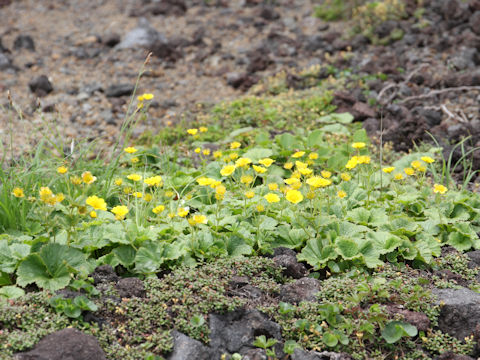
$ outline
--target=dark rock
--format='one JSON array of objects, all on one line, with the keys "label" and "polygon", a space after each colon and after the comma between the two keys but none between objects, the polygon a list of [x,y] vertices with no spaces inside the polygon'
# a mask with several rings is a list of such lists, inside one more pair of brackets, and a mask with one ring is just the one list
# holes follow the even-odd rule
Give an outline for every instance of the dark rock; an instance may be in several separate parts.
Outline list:
[{"label": "dark rock", "polygon": [[157,41],[150,46],[149,49],[153,54],[155,56],[161,59],[172,62],[176,62],[178,60],[183,57],[183,53],[179,48],[178,44],[170,40],[163,39]]},{"label": "dark rock", "polygon": [[328,352],[327,351],[321,352],[310,351],[310,352],[297,348],[291,356],[291,360],[351,360],[352,358],[350,355],[342,353]]},{"label": "dark rock", "polygon": [[174,346],[173,351],[167,358],[167,360],[199,360],[214,359],[213,355],[212,350],[207,347],[200,342],[189,337],[177,331],[173,331],[172,335],[174,342]]},{"label": "dark rock", "polygon": [[31,51],[35,51],[35,45],[34,41],[32,37],[28,35],[19,35],[14,41],[14,42],[13,46],[15,50],[25,49]]},{"label": "dark rock", "polygon": [[53,87],[47,76],[43,75],[41,75],[29,82],[29,86],[30,90],[38,96],[41,97],[45,96],[53,91]]},{"label": "dark rock", "polygon": [[275,264],[283,268],[284,268],[283,273],[286,276],[293,277],[291,278],[299,279],[307,275],[307,270],[304,264],[298,262],[296,256],[286,255],[280,255],[273,258]]},{"label": "dark rock", "polygon": [[319,35],[314,35],[307,37],[304,42],[304,48],[306,51],[313,52],[324,48],[326,44],[325,40],[324,40],[323,36]]},{"label": "dark rock", "polygon": [[50,113],[55,111],[56,109],[55,103],[45,103],[47,104],[42,104],[42,111],[46,113]]},{"label": "dark rock", "polygon": [[11,68],[12,66],[11,60],[9,58],[5,53],[1,52],[0,53],[0,70],[3,70]]},{"label": "dark rock", "polygon": [[237,89],[243,90],[243,91],[247,90],[252,86],[257,83],[259,79],[257,76],[244,73],[231,72],[231,73],[226,74],[227,85],[228,84],[234,88]]},{"label": "dark rock", "polygon": [[87,335],[73,328],[66,328],[46,336],[30,351],[24,353],[16,354],[14,359],[21,360],[102,360],[107,359],[96,338],[90,335]]},{"label": "dark rock", "polygon": [[118,84],[109,86],[106,90],[105,93],[107,97],[115,97],[128,96],[132,95],[132,94],[134,90],[134,85],[125,83],[127,84]]},{"label": "dark rock", "polygon": [[444,79],[444,85],[447,87],[471,86],[480,86],[480,70],[473,70],[463,73],[458,73],[452,74],[448,76]]},{"label": "dark rock", "polygon": [[320,282],[313,278],[305,278],[307,277],[296,280],[295,282],[283,285],[280,292],[280,300],[289,303],[298,303],[302,301],[316,301],[316,295],[319,291],[320,287]]},{"label": "dark rock", "polygon": [[116,287],[119,293],[119,297],[124,298],[139,297],[141,298],[145,297],[145,293],[146,293],[143,282],[137,278],[122,278],[117,282]]},{"label": "dark rock", "polygon": [[421,108],[422,107],[414,109],[414,113],[419,114],[417,115],[423,118],[424,118],[426,122],[429,127],[433,127],[438,125],[441,123],[442,119],[442,112],[433,109],[429,109]]},{"label": "dark rock", "polygon": [[253,349],[249,349],[243,352],[242,353],[242,360],[268,360],[265,350],[257,348]]},{"label": "dark rock", "polygon": [[470,264],[472,268],[477,266],[480,267],[480,250],[474,250],[476,251],[472,251],[465,253],[470,259]]},{"label": "dark rock", "polygon": [[249,284],[249,278],[245,276],[233,276],[229,282],[229,287],[232,289],[238,289]]},{"label": "dark rock", "polygon": [[437,304],[442,305],[438,321],[440,330],[462,340],[466,337],[471,335],[475,330],[477,324],[480,323],[480,294],[465,288],[460,289],[434,289],[432,293],[438,297]]},{"label": "dark rock", "polygon": [[388,21],[384,21],[374,29],[374,34],[376,35],[380,38],[384,38],[390,35],[393,30],[399,27],[399,25],[397,21],[391,20],[386,20]]},{"label": "dark rock", "polygon": [[120,43],[121,41],[121,36],[118,34],[114,33],[110,33],[103,37],[102,41],[104,45],[108,46],[109,47],[113,47]]},{"label": "dark rock", "polygon": [[444,0],[442,8],[444,20],[451,20],[449,21],[457,20],[468,19],[469,14],[468,5],[457,0]]},{"label": "dark rock", "polygon": [[368,118],[362,122],[362,126],[367,132],[370,136],[372,136],[376,134],[377,132],[379,133],[381,129],[380,128],[380,120],[376,118]]},{"label": "dark rock", "polygon": [[448,352],[445,352],[439,356],[434,359],[437,360],[476,360],[472,358],[472,357],[464,355],[460,355],[456,354],[451,351],[446,351]]},{"label": "dark rock", "polygon": [[[215,350],[216,354],[231,353],[244,353],[256,347],[252,345],[257,336],[264,335],[268,338],[274,338],[281,342],[281,327],[256,310],[251,310],[247,311],[242,309],[222,315],[216,314],[210,314],[210,347]],[[275,348],[278,357],[284,352],[279,342]]]},{"label": "dark rock", "polygon": [[399,306],[393,305],[387,305],[387,310],[390,315],[399,314],[403,316],[404,320],[412,325],[416,326],[419,331],[427,331],[430,327],[430,321],[426,314],[419,312],[412,311],[405,309],[400,308]]},{"label": "dark rock", "polygon": [[471,30],[477,35],[480,35],[480,11],[476,11],[470,18],[469,22]]},{"label": "dark rock", "polygon": [[284,247],[278,247],[274,249],[273,257],[282,256],[280,255],[285,255],[293,257],[296,257],[296,253],[297,254],[294,250]]},{"label": "dark rock", "polygon": [[354,116],[355,120],[360,121],[365,119],[369,117],[375,117],[376,114],[374,110],[369,106],[365,103],[357,101],[354,105],[352,109],[352,115]]},{"label": "dark rock", "polygon": [[357,34],[350,42],[350,46],[351,46],[353,50],[359,50],[363,48],[369,44],[370,40],[365,36],[361,34]]},{"label": "dark rock", "polygon": [[271,21],[279,19],[280,17],[279,13],[276,12],[272,6],[264,6],[260,8],[259,15],[262,18],[266,20]]},{"label": "dark rock", "polygon": [[273,63],[268,54],[264,50],[260,49],[256,49],[248,54],[249,62],[249,64],[247,68],[247,72],[252,73],[265,70],[267,69],[269,65]]}]

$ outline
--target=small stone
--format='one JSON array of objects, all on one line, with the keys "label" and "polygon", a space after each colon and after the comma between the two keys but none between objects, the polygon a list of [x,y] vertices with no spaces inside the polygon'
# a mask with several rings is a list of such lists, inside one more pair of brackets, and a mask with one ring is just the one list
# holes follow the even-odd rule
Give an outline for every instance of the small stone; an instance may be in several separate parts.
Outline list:
[{"label": "small stone", "polygon": [[172,335],[174,342],[174,347],[172,352],[167,358],[167,360],[198,360],[213,359],[212,350],[207,347],[197,340],[195,340],[179,332],[173,331]]},{"label": "small stone", "polygon": [[104,283],[117,282],[119,279],[118,275],[117,275],[111,265],[102,265],[97,267],[91,275],[91,276],[94,280],[94,285],[99,285],[97,284]]},{"label": "small stone", "polygon": [[13,48],[16,50],[25,49],[31,51],[35,51],[35,45],[34,41],[32,37],[28,35],[19,35],[14,41]]},{"label": "small stone", "polygon": [[117,85],[112,85],[106,89],[105,93],[107,97],[114,97],[129,96],[133,93],[134,89],[134,85],[130,84],[115,84]]},{"label": "small stone", "polygon": [[281,255],[273,258],[275,264],[283,268],[284,268],[283,273],[286,276],[293,277],[291,278],[299,279],[307,275],[307,270],[305,266],[297,261],[296,256],[285,255]]},{"label": "small stone", "polygon": [[317,301],[316,295],[319,291],[320,287],[320,282],[313,278],[308,278],[304,277],[295,281],[295,282],[284,285],[281,287],[280,296],[280,300],[289,303],[299,303],[302,301]]},{"label": "small stone", "polygon": [[141,298],[145,297],[145,293],[146,293],[143,282],[137,278],[122,278],[117,282],[116,287],[118,291],[121,298],[126,298],[137,297]]},{"label": "small stone", "polygon": [[45,96],[53,91],[53,87],[47,76],[43,75],[41,75],[29,82],[29,86],[30,90],[38,96],[41,97]]},{"label": "small stone", "polygon": [[470,17],[469,24],[472,30],[476,35],[480,35],[480,11],[477,11]]}]

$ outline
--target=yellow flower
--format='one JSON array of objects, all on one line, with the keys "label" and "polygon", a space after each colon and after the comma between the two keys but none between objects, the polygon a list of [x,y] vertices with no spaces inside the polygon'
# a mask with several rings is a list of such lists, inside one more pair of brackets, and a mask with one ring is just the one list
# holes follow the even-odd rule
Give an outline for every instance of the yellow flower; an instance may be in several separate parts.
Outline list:
[{"label": "yellow flower", "polygon": [[285,163],[283,167],[288,170],[292,169],[293,165],[293,164],[292,162],[289,162]]},{"label": "yellow flower", "polygon": [[86,199],[86,204],[91,206],[92,207],[96,210],[101,210],[105,211],[107,210],[107,206],[105,200],[94,195],[95,196],[91,196]]},{"label": "yellow flower", "polygon": [[426,171],[426,167],[425,166],[421,166],[416,169],[416,170],[420,172],[425,172]]},{"label": "yellow flower", "polygon": [[192,136],[197,134],[198,133],[198,129],[194,128],[190,128],[192,129],[188,129],[187,132],[188,134],[192,135]]},{"label": "yellow flower", "polygon": [[13,195],[18,198],[23,198],[25,196],[24,193],[23,189],[18,187],[15,187],[12,192]]},{"label": "yellow flower", "polygon": [[347,169],[351,170],[355,168],[357,166],[358,162],[358,157],[356,156],[352,156],[354,157],[350,158],[345,166]]},{"label": "yellow flower", "polygon": [[297,170],[303,169],[308,167],[308,164],[300,161],[296,161],[295,164]]},{"label": "yellow flower", "polygon": [[347,194],[345,191],[341,190],[337,192],[337,196],[340,198],[344,198],[348,195]]},{"label": "yellow flower", "polygon": [[255,193],[251,190],[250,190],[246,192],[245,193],[245,197],[248,199],[250,199],[254,197]]},{"label": "yellow flower", "polygon": [[65,195],[62,193],[58,193],[55,197],[55,202],[61,202],[65,199]]},{"label": "yellow flower", "polygon": [[82,173],[82,178],[83,182],[87,184],[91,184],[96,181],[97,178],[96,177],[92,175],[90,171],[87,171]]},{"label": "yellow flower", "polygon": [[425,162],[430,164],[436,161],[432,158],[428,156],[424,156],[420,158],[422,159],[421,160]]},{"label": "yellow flower", "polygon": [[132,188],[127,186],[127,188],[126,186],[123,190],[125,194],[129,194],[133,192],[133,189]]},{"label": "yellow flower", "polygon": [[289,185],[294,185],[292,184],[300,183],[300,180],[298,178],[292,177],[291,178],[285,179],[284,182]]},{"label": "yellow flower", "polygon": [[434,193],[445,194],[448,190],[448,188],[440,184],[434,184],[434,188],[433,191]]},{"label": "yellow flower", "polygon": [[253,182],[254,179],[253,176],[249,175],[242,175],[240,179],[241,183],[247,184],[247,185]]},{"label": "yellow flower", "polygon": [[353,148],[357,149],[361,149],[365,147],[367,145],[363,142],[354,142],[352,145]]},{"label": "yellow flower", "polygon": [[235,163],[237,167],[245,167],[249,165],[249,164],[253,161],[249,158],[240,157]]},{"label": "yellow flower", "polygon": [[150,93],[145,93],[141,96],[143,96],[143,100],[152,100],[154,97],[154,95]]},{"label": "yellow flower", "polygon": [[262,159],[258,161],[259,163],[260,164],[268,168],[270,166],[274,163],[274,160],[270,158],[266,158]]},{"label": "yellow flower", "polygon": [[328,171],[324,170],[322,171],[321,172],[321,176],[327,179],[331,177],[332,173]]},{"label": "yellow flower", "polygon": [[130,160],[133,164],[140,162],[138,161],[140,161],[138,157],[135,157]]},{"label": "yellow flower", "polygon": [[64,174],[67,173],[68,169],[68,168],[64,166],[61,166],[57,168],[57,172],[60,174]]},{"label": "yellow flower", "polygon": [[201,186],[209,186],[215,182],[215,179],[210,178],[206,177],[202,177],[197,179],[197,183]]},{"label": "yellow flower", "polygon": [[276,183],[269,183],[268,186],[269,190],[274,191],[278,189],[278,184]]},{"label": "yellow flower", "polygon": [[300,191],[296,190],[288,190],[286,194],[286,199],[290,202],[294,204],[296,204],[302,201],[303,200],[303,196]]},{"label": "yellow flower", "polygon": [[143,95],[139,95],[141,96],[137,96],[137,99],[141,104],[142,102],[142,108],[143,107],[143,103],[144,99]]},{"label": "yellow flower", "polygon": [[89,214],[91,218],[97,218],[97,213],[95,211],[91,211]]},{"label": "yellow flower", "polygon": [[133,196],[137,198],[140,198],[144,195],[140,192],[136,192],[132,193],[132,197]]},{"label": "yellow flower", "polygon": [[222,176],[230,176],[235,171],[236,167],[233,165],[227,165],[223,167],[220,172]]},{"label": "yellow flower", "polygon": [[332,182],[331,180],[323,178],[318,176],[314,176],[306,180],[306,183],[314,188],[325,187],[329,186]]},{"label": "yellow flower", "polygon": [[412,167],[417,170],[423,166],[421,162],[418,160],[414,160],[416,161],[412,161],[411,164]]},{"label": "yellow flower", "polygon": [[153,198],[152,194],[148,193],[147,192],[144,196],[144,201],[149,202],[153,199]]},{"label": "yellow flower", "polygon": [[176,214],[171,212],[168,214],[169,219],[170,218],[174,218]]},{"label": "yellow flower", "polygon": [[207,156],[210,155],[210,151],[211,153],[210,149],[205,149],[202,151],[203,155]]},{"label": "yellow flower", "polygon": [[219,185],[215,187],[215,190],[216,194],[223,197],[225,195],[226,191],[226,187],[223,185]]},{"label": "yellow flower", "polygon": [[126,147],[128,148],[124,148],[124,151],[127,153],[132,154],[138,151],[139,150],[134,147]]},{"label": "yellow flower", "polygon": [[136,173],[132,174],[131,174],[127,176],[127,179],[131,180],[135,182],[137,182],[141,180],[142,178],[142,176],[138,174],[134,174]]},{"label": "yellow flower", "polygon": [[410,168],[404,168],[404,171],[406,175],[411,176],[415,174],[415,173],[414,169]]},{"label": "yellow flower", "polygon": [[82,178],[81,178],[77,176],[74,176],[70,178],[71,183],[75,185],[80,185],[82,182]]},{"label": "yellow flower", "polygon": [[164,211],[165,210],[165,206],[163,205],[159,205],[155,207],[152,210],[153,213],[158,214]]},{"label": "yellow flower", "polygon": [[394,171],[395,169],[395,167],[386,167],[381,170],[385,173],[390,173]]},{"label": "yellow flower", "polygon": [[403,175],[402,173],[398,173],[394,175],[394,180],[401,180],[403,179]]},{"label": "yellow flower", "polygon": [[189,212],[189,208],[187,207],[185,208],[179,208],[177,211],[178,216],[182,217],[186,217],[187,216]]},{"label": "yellow flower", "polygon": [[199,153],[201,152],[201,148],[198,147],[193,151],[198,154]]},{"label": "yellow flower", "polygon": [[299,151],[295,152],[295,153],[291,155],[294,158],[299,158],[305,155],[305,151]]},{"label": "yellow flower", "polygon": [[363,156],[359,156],[357,160],[358,162],[358,164],[369,164],[371,160],[370,156],[361,155]]},{"label": "yellow flower", "polygon": [[232,142],[230,145],[230,149],[237,149],[241,147],[241,143],[236,141]]},{"label": "yellow flower", "polygon": [[210,186],[213,190],[214,189],[218,186],[221,185],[221,181],[215,180],[210,185]]},{"label": "yellow flower", "polygon": [[147,178],[144,179],[144,183],[148,185],[149,186],[161,186],[162,184],[162,177],[158,175],[156,176],[155,176]]},{"label": "yellow flower", "polygon": [[213,156],[216,160],[217,159],[219,158],[223,155],[221,151],[217,151],[213,152]]},{"label": "yellow flower", "polygon": [[118,178],[114,180],[115,185],[120,186],[122,185],[123,181],[121,178]]},{"label": "yellow flower", "polygon": [[266,168],[261,166],[254,165],[252,166],[255,171],[260,174],[262,174],[266,172],[267,170]]},{"label": "yellow flower", "polygon": [[203,126],[201,127],[199,127],[199,131],[203,133],[207,132],[208,130],[208,128]]},{"label": "yellow flower", "polygon": [[311,190],[307,192],[306,197],[306,198],[312,200],[310,199],[314,199],[316,195],[314,191]]},{"label": "yellow flower", "polygon": [[129,211],[127,207],[128,206],[122,205],[118,205],[120,206],[116,206],[110,210],[114,215],[115,213],[115,217],[117,220],[121,220],[125,218],[125,216]]},{"label": "yellow flower", "polygon": [[301,177],[301,173],[298,171],[294,171],[291,176],[293,178],[295,178],[300,179]]},{"label": "yellow flower", "polygon": [[172,191],[170,190],[166,190],[168,191],[165,191],[165,196],[168,197],[172,197],[176,194]]},{"label": "yellow flower", "polygon": [[301,174],[305,176],[309,175],[313,173],[313,170],[308,168],[302,168],[298,170]]},{"label": "yellow flower", "polygon": [[207,217],[204,215],[197,215],[197,214],[193,216],[193,220],[195,224],[206,224],[207,222]]},{"label": "yellow flower", "polygon": [[239,156],[238,154],[234,152],[235,153],[231,153],[229,156],[231,160],[236,160]]},{"label": "yellow flower", "polygon": [[256,206],[257,211],[259,212],[263,212],[265,209],[265,207],[263,205],[259,204]]},{"label": "yellow flower", "polygon": [[47,202],[53,197],[53,193],[50,189],[49,187],[41,187],[39,191],[39,194],[41,201],[46,202]]},{"label": "yellow flower", "polygon": [[342,180],[347,182],[351,180],[351,175],[348,173],[343,173],[340,175]]},{"label": "yellow flower", "polygon": [[278,195],[274,193],[269,193],[264,196],[268,203],[275,203],[280,201],[280,199]]},{"label": "yellow flower", "polygon": [[314,160],[318,159],[319,156],[318,153],[313,152],[311,153],[310,153],[308,157],[310,160]]}]

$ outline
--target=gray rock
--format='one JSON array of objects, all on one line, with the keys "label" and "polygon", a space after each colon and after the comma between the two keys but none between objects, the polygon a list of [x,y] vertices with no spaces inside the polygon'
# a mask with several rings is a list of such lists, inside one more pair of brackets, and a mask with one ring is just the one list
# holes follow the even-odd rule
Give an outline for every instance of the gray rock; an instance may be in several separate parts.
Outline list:
[{"label": "gray rock", "polygon": [[24,49],[31,51],[35,51],[35,45],[34,41],[32,37],[28,35],[19,35],[14,41],[13,47],[15,50]]},{"label": "gray rock", "polygon": [[480,35],[480,11],[476,11],[470,18],[469,23],[472,30],[475,34]]},{"label": "gray rock", "polygon": [[470,258],[470,262],[469,265],[473,268],[477,266],[480,266],[480,250],[474,250],[476,251],[471,251],[464,254]]},{"label": "gray rock", "polygon": [[1,52],[0,53],[0,70],[4,70],[9,68],[13,65],[12,64],[10,60],[7,56],[7,55]]},{"label": "gray rock", "polygon": [[145,293],[146,293],[143,282],[140,279],[131,277],[133,278],[123,278],[118,281],[116,285],[116,289],[117,289],[121,298],[140,297],[145,297]]},{"label": "gray rock", "polygon": [[[261,334],[269,338],[274,338],[281,342],[281,326],[271,321],[257,310],[238,310],[224,315],[214,314],[210,314],[210,347],[214,349],[216,354],[231,353],[245,353],[249,350],[254,348],[253,343],[256,337]],[[277,355],[283,354],[282,347],[279,342],[275,348]]]},{"label": "gray rock", "polygon": [[41,75],[29,82],[29,86],[30,90],[38,96],[41,97],[46,95],[53,91],[53,87],[47,76],[43,75]]},{"label": "gray rock", "polygon": [[442,306],[438,321],[440,330],[449,334],[461,340],[473,333],[476,327],[480,322],[480,294],[466,288],[461,289],[434,289],[432,293],[438,297],[437,304],[443,305]]},{"label": "gray rock", "polygon": [[280,255],[273,258],[276,265],[280,266],[280,267],[284,268],[283,273],[286,276],[293,277],[291,278],[299,279],[306,276],[307,272],[306,266],[296,260],[296,256],[286,255]]},{"label": "gray rock", "polygon": [[35,346],[33,350],[23,353],[16,354],[14,358],[18,360],[83,360],[87,359],[92,360],[106,360],[105,354],[99,345],[97,339],[91,335],[87,335],[73,328],[67,328],[53,333],[45,337]]},{"label": "gray rock", "polygon": [[166,358],[169,360],[199,360],[214,359],[213,354],[211,350],[200,342],[189,337],[179,332],[175,331],[172,334],[174,341],[174,347],[173,352]]},{"label": "gray rock", "polygon": [[353,359],[349,355],[340,353],[330,352],[325,351],[323,352],[308,352],[297,348],[291,356],[291,360],[346,360]]},{"label": "gray rock", "polygon": [[298,303],[302,301],[316,301],[316,295],[320,288],[320,283],[317,279],[303,277],[305,278],[299,279],[292,283],[281,286],[280,296],[280,300],[289,303]]},{"label": "gray rock", "polygon": [[139,20],[138,26],[126,34],[123,39],[115,48],[121,49],[132,48],[139,48],[143,47],[150,48],[156,43],[160,41],[162,42],[166,42],[166,38],[162,35],[150,25],[146,19],[143,18]]},{"label": "gray rock", "polygon": [[129,96],[133,93],[134,89],[134,85],[127,83],[123,84],[117,84],[109,86],[106,90],[105,93],[107,97],[114,97]]},{"label": "gray rock", "polygon": [[118,275],[117,275],[111,265],[102,265],[97,267],[91,275],[94,281],[94,285],[99,285],[97,284],[104,283],[117,282],[119,279]]}]

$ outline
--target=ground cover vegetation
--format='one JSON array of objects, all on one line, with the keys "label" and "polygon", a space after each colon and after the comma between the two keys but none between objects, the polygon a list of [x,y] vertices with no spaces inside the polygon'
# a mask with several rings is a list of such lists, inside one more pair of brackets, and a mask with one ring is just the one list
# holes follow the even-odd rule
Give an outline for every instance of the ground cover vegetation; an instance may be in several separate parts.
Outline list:
[{"label": "ground cover vegetation", "polygon": [[[133,126],[145,118],[153,93],[133,97],[113,157],[91,156],[95,148],[83,145],[53,147],[46,140],[32,157],[2,163],[0,170],[0,340],[4,359],[30,348],[47,334],[71,325],[96,337],[109,359],[162,359],[173,349],[172,328],[208,345],[209,341],[208,315],[248,307],[258,308],[281,326],[283,341],[280,352],[276,340],[259,335],[253,345],[263,349],[270,359],[286,358],[296,349],[346,352],[356,359],[431,359],[449,349],[459,354],[473,354],[475,343],[474,338],[457,339],[438,330],[439,307],[430,291],[432,287],[451,288],[459,284],[432,274],[445,269],[455,273],[475,292],[480,286],[463,252],[480,248],[480,196],[465,187],[472,175],[466,165],[465,183],[459,185],[451,178],[452,160],[443,158],[441,147],[428,145],[406,154],[393,152],[390,146],[371,139],[349,113],[337,113],[326,85],[340,84],[344,75],[327,66],[330,78],[318,83],[314,76],[322,69],[316,66],[298,74],[308,89],[290,91],[281,74],[255,87],[248,96],[198,111],[193,120],[179,122],[159,133],[131,141]],[[315,301],[288,303],[279,300],[280,287],[293,281],[270,259],[276,248],[295,250],[298,261],[307,265],[310,277],[323,280]],[[135,277],[143,280],[146,296],[122,299],[114,285],[94,286],[92,275],[99,266],[110,265],[122,278]],[[266,295],[261,304],[252,304],[250,300],[231,291],[232,277],[245,276]],[[394,305],[426,315],[431,323],[423,330],[409,323],[398,313],[386,311]],[[342,16],[345,2],[333,0],[317,10],[317,15],[330,21]],[[402,13],[401,1],[384,1],[388,13]],[[358,5],[351,11],[371,11],[378,16],[380,5]],[[222,358],[238,359],[240,354],[228,354]]]}]

